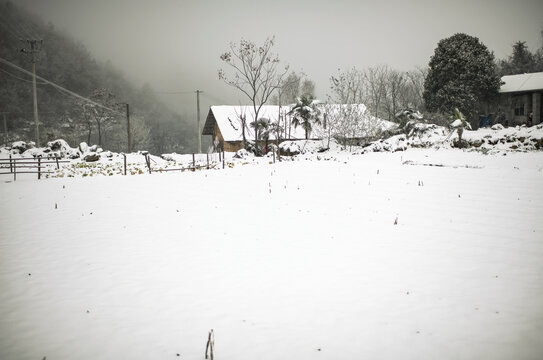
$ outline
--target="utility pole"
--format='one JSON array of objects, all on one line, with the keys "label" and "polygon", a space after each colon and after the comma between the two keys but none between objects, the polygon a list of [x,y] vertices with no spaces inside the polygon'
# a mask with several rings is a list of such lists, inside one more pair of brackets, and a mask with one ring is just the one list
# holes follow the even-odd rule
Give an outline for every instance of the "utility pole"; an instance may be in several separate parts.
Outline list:
[{"label": "utility pole", "polygon": [[127,127],[127,133],[128,149],[128,153],[131,153],[132,151],[131,130],[130,132],[130,120],[129,105],[130,104],[126,103],[126,109]]},{"label": "utility pole", "polygon": [[129,104],[127,103],[116,103],[116,105],[125,105],[126,107],[127,130],[127,149],[128,153],[131,153],[132,151],[132,143],[131,134],[130,119]]},{"label": "utility pole", "polygon": [[[205,93],[201,90],[197,90],[193,92],[195,92],[197,96],[197,127],[198,135],[197,133],[198,145],[198,153],[202,153],[201,146],[201,132],[200,111],[200,94]],[[185,94],[192,93],[192,91],[176,91],[172,92],[156,92],[159,94]]]},{"label": "utility pole", "polygon": [[5,146],[8,146],[8,139],[7,124],[6,113],[4,113],[3,116],[4,134],[4,138]]},{"label": "utility pole", "polygon": [[40,51],[43,44],[43,40],[26,40],[30,47],[30,49],[22,49],[21,51],[24,53],[30,53],[32,62],[32,71],[33,75],[32,79],[33,89],[33,107],[35,127],[36,146],[40,148],[39,133],[39,128],[38,111],[37,100],[36,77],[36,67],[37,55]]},{"label": "utility pole", "polygon": [[200,113],[200,101],[199,97],[200,93],[204,93],[202,92],[204,91],[196,90],[197,98],[197,113],[198,131],[198,153],[200,153],[202,152],[201,147],[201,132]]}]

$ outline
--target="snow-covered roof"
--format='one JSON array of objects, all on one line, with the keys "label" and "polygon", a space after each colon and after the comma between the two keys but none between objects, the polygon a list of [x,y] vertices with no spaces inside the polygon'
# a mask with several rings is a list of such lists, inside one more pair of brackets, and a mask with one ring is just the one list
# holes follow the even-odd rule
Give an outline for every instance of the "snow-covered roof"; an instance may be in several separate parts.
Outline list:
[{"label": "snow-covered roof", "polygon": [[[209,131],[210,122],[212,121],[211,116],[214,118],[225,141],[242,141],[243,138],[241,116],[245,117],[246,121],[246,126],[245,133],[246,139],[254,139],[254,130],[250,125],[254,120],[254,110],[252,105],[239,105],[235,106],[227,105],[221,105],[219,106],[211,106],[209,114],[206,120],[203,135],[210,135],[213,133]],[[280,114],[283,123],[287,112],[290,111],[290,106],[263,105],[259,113],[259,118],[266,118],[272,123],[277,123]],[[292,139],[305,139],[305,134],[303,128],[299,127],[295,128],[292,126],[290,133]],[[271,135],[270,140],[276,139],[274,135]]]},{"label": "snow-covered roof", "polygon": [[[250,125],[254,120],[254,108],[250,105],[239,105],[235,106],[227,105],[211,106],[211,107],[202,132],[203,135],[213,135],[214,120],[215,121],[225,141],[242,141],[243,136],[242,131],[241,116],[245,116],[246,122],[246,126],[245,133],[246,139],[254,139],[254,130]],[[361,138],[369,135],[364,130],[368,122],[377,123],[376,127],[382,130],[388,130],[397,126],[396,124],[385,120],[377,119],[366,113],[366,106],[362,104],[343,105],[339,104],[320,104],[321,111],[330,115],[330,116],[340,114],[343,109],[355,109],[347,111],[356,111],[361,115],[361,119],[359,128],[363,130],[354,129],[350,134]],[[272,124],[277,124],[280,117],[280,126],[284,128],[286,119],[287,132],[281,134],[281,138],[286,138],[292,140],[301,139],[305,139],[305,132],[302,126],[294,127],[291,123],[288,113],[293,106],[264,105],[261,109],[259,114],[259,118],[267,118]],[[321,134],[327,133],[321,126],[314,124],[311,137],[321,137]],[[276,135],[272,134],[269,140],[274,140]]]},{"label": "snow-covered roof", "polygon": [[499,91],[501,93],[523,92],[539,90],[543,90],[543,72],[538,72],[536,73],[530,73],[504,76],[500,79],[504,82]]}]

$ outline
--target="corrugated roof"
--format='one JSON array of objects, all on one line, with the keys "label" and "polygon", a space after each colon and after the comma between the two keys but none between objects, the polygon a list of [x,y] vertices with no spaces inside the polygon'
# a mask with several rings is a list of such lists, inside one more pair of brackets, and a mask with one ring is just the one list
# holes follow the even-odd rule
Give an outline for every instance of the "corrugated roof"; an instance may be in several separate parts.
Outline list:
[{"label": "corrugated roof", "polygon": [[543,90],[543,72],[538,72],[536,73],[530,73],[504,76],[500,79],[504,82],[499,91],[501,93],[524,92],[540,90]]}]

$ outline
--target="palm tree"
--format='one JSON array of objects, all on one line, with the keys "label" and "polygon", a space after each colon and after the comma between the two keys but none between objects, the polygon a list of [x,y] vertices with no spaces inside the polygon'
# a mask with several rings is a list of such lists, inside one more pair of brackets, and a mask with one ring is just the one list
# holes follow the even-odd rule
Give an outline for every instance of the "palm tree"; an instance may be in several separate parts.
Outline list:
[{"label": "palm tree", "polygon": [[[250,126],[254,128],[255,130],[255,137],[257,140],[262,139],[265,141],[265,148],[267,148],[268,142],[270,135],[270,120],[265,118],[261,118],[256,121],[250,123]],[[255,150],[257,155],[261,154],[258,144],[255,144]]]},{"label": "palm tree", "polygon": [[304,95],[298,98],[297,97],[297,102],[287,115],[292,115],[292,122],[295,128],[298,126],[302,126],[305,131],[305,138],[309,140],[309,135],[312,129],[312,123],[320,124],[322,120],[322,113],[318,107],[318,101],[313,99],[311,96],[306,96]]}]

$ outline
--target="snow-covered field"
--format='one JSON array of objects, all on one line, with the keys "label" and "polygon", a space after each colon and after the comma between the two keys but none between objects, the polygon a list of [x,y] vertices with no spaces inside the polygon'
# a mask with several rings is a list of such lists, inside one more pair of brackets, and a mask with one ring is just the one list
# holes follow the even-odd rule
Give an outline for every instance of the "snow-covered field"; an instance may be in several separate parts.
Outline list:
[{"label": "snow-covered field", "polygon": [[0,183],[0,359],[203,359],[209,329],[215,329],[215,359],[542,359],[543,347],[543,151],[492,156],[452,149],[411,149],[404,152],[336,156],[334,161],[292,161],[273,164],[239,165],[218,171],[156,173],[131,176],[57,178],[37,181],[35,177]]}]

